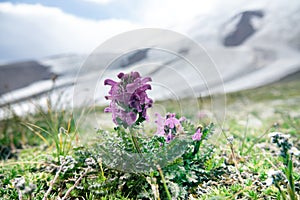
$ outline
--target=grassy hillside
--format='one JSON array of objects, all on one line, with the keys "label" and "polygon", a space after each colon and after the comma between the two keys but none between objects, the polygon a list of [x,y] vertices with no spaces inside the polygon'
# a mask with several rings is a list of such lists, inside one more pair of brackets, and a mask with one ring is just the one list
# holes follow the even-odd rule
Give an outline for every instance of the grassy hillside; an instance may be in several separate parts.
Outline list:
[{"label": "grassy hillside", "polygon": [[[168,152],[182,147],[187,148],[173,158],[163,157],[169,159],[162,168],[155,164],[151,171],[124,172],[117,167],[107,164],[108,159],[103,149],[110,151],[109,155],[118,156],[118,152],[111,148],[111,143],[117,143],[134,152],[135,148],[130,143],[123,144],[128,139],[125,135],[127,130],[100,129],[96,130],[91,127],[76,127],[73,114],[68,110],[64,110],[53,102],[48,102],[48,108],[36,107],[37,113],[20,116],[15,115],[0,122],[0,199],[55,199],[59,197],[63,199],[117,199],[265,199],[298,199],[295,195],[300,193],[300,162],[298,152],[289,146],[292,142],[294,147],[300,150],[300,81],[295,81],[282,82],[258,88],[235,93],[227,94],[226,117],[222,130],[217,124],[210,110],[210,98],[203,98],[198,100],[201,107],[201,113],[194,113],[193,108],[188,109],[191,113],[187,114],[188,121],[183,126],[187,133],[194,133],[199,122],[204,128],[201,143],[193,141],[186,145],[169,147]],[[153,147],[154,144],[162,144],[159,138],[155,140],[139,139],[140,147],[143,152],[157,152],[160,146]],[[168,111],[178,113],[176,101],[157,102]],[[111,123],[110,115],[102,113],[103,108],[97,108],[98,120],[102,120],[102,124]],[[155,127],[145,127],[140,130],[147,133],[156,132]],[[6,113],[13,113],[13,109],[6,107]],[[278,131],[277,137],[274,133],[272,138],[267,135]],[[93,117],[84,116],[93,123]],[[97,135],[96,139],[90,140],[91,136]],[[122,138],[123,143],[118,143],[118,138]],[[201,145],[196,152],[197,144]],[[189,100],[185,100],[187,106]]]}]

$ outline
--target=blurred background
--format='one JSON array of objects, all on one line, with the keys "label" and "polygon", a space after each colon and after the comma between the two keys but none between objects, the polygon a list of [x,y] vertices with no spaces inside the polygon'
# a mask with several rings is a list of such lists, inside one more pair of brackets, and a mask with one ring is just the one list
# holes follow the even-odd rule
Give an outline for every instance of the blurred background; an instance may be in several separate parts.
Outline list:
[{"label": "blurred background", "polygon": [[[125,32],[141,28],[160,28],[175,31],[188,37],[199,43],[207,53],[219,72],[222,79],[225,92],[232,92],[257,87],[279,81],[298,79],[300,74],[300,0],[294,0],[230,0],[226,1],[216,0],[207,1],[201,0],[146,0],[142,1],[136,0],[22,0],[4,1],[0,0],[0,108],[9,104],[20,103],[37,96],[43,95],[54,88],[62,88],[71,99],[74,94],[72,88],[79,70],[86,60],[87,56],[103,42],[112,37]],[[143,63],[152,62],[168,63],[176,68],[178,73],[184,73],[185,64],[179,61],[172,55],[163,55],[150,49],[141,49],[127,54],[117,60],[111,68],[116,71],[112,74]],[[106,67],[96,60],[94,64],[85,75],[87,79]],[[187,46],[181,45],[177,40],[177,52],[186,55],[192,54],[192,50]],[[194,83],[192,88],[200,93],[201,87],[196,87],[204,82],[200,80],[189,80]],[[166,76],[162,70],[154,74],[157,78]],[[107,56],[113,58],[116,52],[107,51]],[[178,89],[178,84],[173,84],[174,90]],[[185,96],[178,91],[178,96]],[[157,99],[166,97],[162,95]]]}]

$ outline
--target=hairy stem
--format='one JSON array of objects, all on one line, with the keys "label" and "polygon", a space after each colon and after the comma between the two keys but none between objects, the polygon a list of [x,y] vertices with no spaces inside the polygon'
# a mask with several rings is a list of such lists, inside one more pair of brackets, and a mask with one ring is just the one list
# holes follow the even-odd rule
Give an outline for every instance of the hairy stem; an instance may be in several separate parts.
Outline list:
[{"label": "hairy stem", "polygon": [[49,187],[42,200],[47,200],[48,195],[49,195],[52,190],[55,183],[59,176],[59,175],[61,172],[64,165],[64,163],[62,163],[59,168],[59,169],[56,173],[54,179],[50,181],[50,183]]},{"label": "hairy stem", "polygon": [[78,186],[83,177],[86,176],[86,175],[91,168],[89,167],[85,169],[85,170],[81,175],[75,182],[73,186],[69,188],[63,198],[60,199],[62,200],[66,200],[67,198],[70,194],[73,189],[77,186]]},{"label": "hairy stem", "polygon": [[22,197],[22,192],[19,187],[18,189],[17,187],[18,195],[19,200],[20,200],[24,199]]}]

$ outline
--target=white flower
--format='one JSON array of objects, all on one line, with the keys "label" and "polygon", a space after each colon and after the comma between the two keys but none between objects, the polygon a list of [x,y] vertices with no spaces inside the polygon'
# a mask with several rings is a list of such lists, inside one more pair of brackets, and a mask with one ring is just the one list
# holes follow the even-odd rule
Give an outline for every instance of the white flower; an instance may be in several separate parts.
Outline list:
[{"label": "white flower", "polygon": [[277,174],[279,172],[272,169],[271,169],[267,172],[268,176],[268,177],[272,177],[272,176]]},{"label": "white flower", "polygon": [[267,186],[271,186],[273,183],[273,178],[269,177],[268,177],[265,182],[266,182],[266,184]]},{"label": "white flower", "polygon": [[290,135],[288,134],[280,134],[280,137],[283,139],[289,139],[290,137]]},{"label": "white flower", "polygon": [[283,133],[279,132],[272,132],[268,134],[268,137],[273,137],[277,135],[281,135]]},{"label": "white flower", "polygon": [[232,144],[234,140],[234,137],[233,136],[229,136],[227,139],[228,143]]},{"label": "white flower", "polygon": [[295,147],[292,147],[289,151],[289,153],[293,155],[298,156],[300,155],[300,151]]},{"label": "white flower", "polygon": [[279,170],[276,170],[270,169],[267,174],[268,174],[268,177],[265,182],[266,182],[266,185],[269,186],[273,184],[274,183],[279,182],[284,180],[285,178],[284,174]]},{"label": "white flower", "polygon": [[15,178],[12,182],[14,187],[20,189],[24,188],[25,186],[25,181],[24,177],[19,177],[21,178]]},{"label": "white flower", "polygon": [[290,135],[279,132],[272,132],[268,134],[268,137],[273,137],[277,136],[283,139],[287,139],[290,138]]}]

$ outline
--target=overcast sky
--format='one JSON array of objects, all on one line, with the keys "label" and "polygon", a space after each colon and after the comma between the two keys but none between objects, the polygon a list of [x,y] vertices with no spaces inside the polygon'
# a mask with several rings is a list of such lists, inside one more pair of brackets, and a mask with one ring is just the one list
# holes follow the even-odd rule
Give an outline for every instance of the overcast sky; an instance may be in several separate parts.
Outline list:
[{"label": "overcast sky", "polygon": [[167,28],[184,33],[183,25],[197,16],[207,14],[213,9],[215,0],[128,0],[26,0],[22,0],[4,1],[0,0],[0,62],[7,62],[26,59],[37,59],[53,55],[65,53],[89,53],[98,46],[105,40],[119,33],[137,28],[151,27],[162,28]]}]

